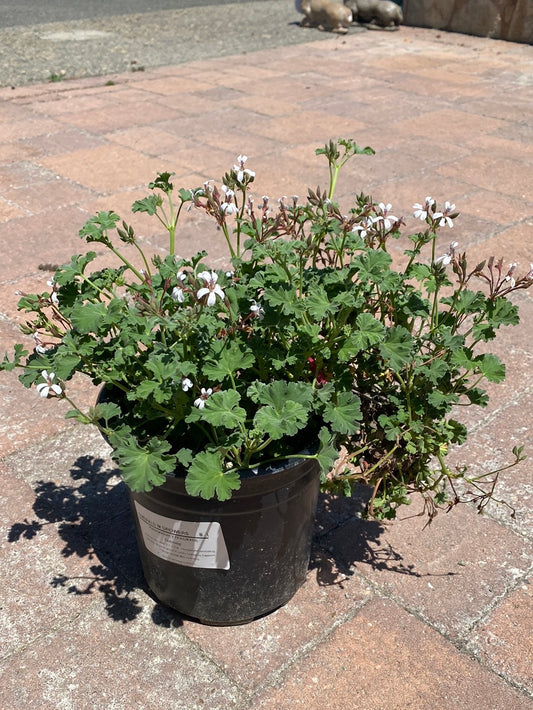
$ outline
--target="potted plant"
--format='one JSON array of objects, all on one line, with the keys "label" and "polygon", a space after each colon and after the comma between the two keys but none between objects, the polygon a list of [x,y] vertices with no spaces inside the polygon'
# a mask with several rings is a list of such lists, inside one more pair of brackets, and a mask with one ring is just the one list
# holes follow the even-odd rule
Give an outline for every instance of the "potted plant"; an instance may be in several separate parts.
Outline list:
[{"label": "potted plant", "polygon": [[[468,431],[453,415],[457,404],[487,405],[483,381],[499,382],[505,377],[504,364],[479,348],[494,338],[499,326],[518,323],[518,309],[505,297],[533,284],[533,268],[523,277],[493,258],[471,266],[455,241],[444,251],[438,242],[459,214],[447,201],[441,207],[430,197],[414,206],[419,231],[402,238],[403,220],[391,215],[391,206],[360,193],[346,214],[333,199],[339,171],[353,155],[374,153],[350,140],[337,140],[316,151],[329,162],[328,189],[309,190],[306,200],[281,198],[274,206],[266,195],[254,203],[250,190],[255,177],[243,155],[217,186],[211,181],[196,189],[175,189],[171,173],[162,173],[149,185],[150,195],[134,203],[131,211],[155,216],[169,233],[169,254],[148,259],[133,227],[113,212],[99,212],[80,229],[82,239],[108,248],[119,264],[89,273],[96,251],[78,255],[56,271],[48,291],[35,295],[22,294],[18,307],[31,316],[21,329],[35,340],[31,355],[21,344],[1,364],[2,369],[21,368],[20,380],[45,398],[66,399],[74,408],[66,415],[96,426],[107,439],[131,493],[142,561],[149,585],[162,601],[208,623],[240,623],[285,603],[303,582],[308,563],[312,520],[319,487],[350,496],[355,483],[369,486],[368,515],[391,520],[415,490],[423,495],[430,520],[439,506],[452,506],[467,497],[482,510],[493,496],[498,471],[472,479],[464,469],[450,470],[445,459],[449,445],[463,443]],[[229,249],[226,268],[214,268],[205,251],[184,258],[175,255],[175,239],[180,217],[187,209],[200,209],[212,218]],[[69,380],[79,372],[103,387],[94,408],[83,412],[69,396]],[[387,247],[396,239],[406,240],[400,265],[396,265]],[[521,449],[515,449],[513,465],[523,458]]]}]

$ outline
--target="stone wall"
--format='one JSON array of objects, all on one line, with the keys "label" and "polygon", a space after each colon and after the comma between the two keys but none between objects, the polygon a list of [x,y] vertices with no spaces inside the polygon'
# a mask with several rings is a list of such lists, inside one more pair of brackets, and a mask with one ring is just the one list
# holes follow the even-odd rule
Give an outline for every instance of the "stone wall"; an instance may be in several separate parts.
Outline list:
[{"label": "stone wall", "polygon": [[403,0],[404,23],[408,25],[427,27],[481,36],[504,39],[517,42],[533,43],[533,0]]}]

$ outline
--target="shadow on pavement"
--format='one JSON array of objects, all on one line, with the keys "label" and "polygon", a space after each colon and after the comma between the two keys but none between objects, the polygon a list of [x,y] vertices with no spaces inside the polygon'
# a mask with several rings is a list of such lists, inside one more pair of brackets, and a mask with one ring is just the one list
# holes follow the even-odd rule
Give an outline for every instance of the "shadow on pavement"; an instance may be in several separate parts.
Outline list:
[{"label": "shadow on pavement", "polygon": [[[135,592],[142,590],[156,602],[151,616],[154,623],[166,627],[181,626],[183,617],[155,600],[144,579],[138,554],[133,520],[126,485],[116,481],[119,471],[102,458],[84,456],[77,458],[70,471],[72,485],[40,480],[35,487],[34,518],[13,524],[8,535],[8,541],[33,540],[47,525],[54,525],[63,544],[61,554],[65,557],[75,556],[89,560],[88,573],[84,577],[55,576],[51,581],[52,586],[65,588],[69,593],[79,595],[100,594],[104,597],[106,611],[112,620],[124,623],[134,620],[144,609]],[[350,499],[321,494],[318,506],[310,570],[316,570],[317,583],[322,586],[341,585],[344,578],[353,574],[357,563],[367,564],[377,570],[385,569],[399,573],[419,576],[411,565],[404,565],[401,556],[389,546],[381,547],[377,542],[385,529],[380,522],[360,519],[368,498],[368,491],[361,486]]]}]

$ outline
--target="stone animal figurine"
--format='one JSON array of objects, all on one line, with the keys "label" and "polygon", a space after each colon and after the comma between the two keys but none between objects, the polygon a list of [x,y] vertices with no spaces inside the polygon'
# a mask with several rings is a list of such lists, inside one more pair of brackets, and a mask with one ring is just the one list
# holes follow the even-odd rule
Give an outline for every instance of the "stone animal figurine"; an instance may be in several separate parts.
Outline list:
[{"label": "stone animal figurine", "polygon": [[323,30],[329,30],[343,34],[347,33],[347,29],[352,23],[353,19],[352,10],[340,0],[295,0],[295,4],[297,11],[303,13],[304,17],[301,22],[301,26],[312,27],[317,27]]},{"label": "stone animal figurine", "polygon": [[365,23],[374,23],[382,28],[393,26],[397,26],[401,24],[403,20],[403,15],[402,10],[396,3],[391,0],[344,0],[344,3],[352,12],[354,22]]}]

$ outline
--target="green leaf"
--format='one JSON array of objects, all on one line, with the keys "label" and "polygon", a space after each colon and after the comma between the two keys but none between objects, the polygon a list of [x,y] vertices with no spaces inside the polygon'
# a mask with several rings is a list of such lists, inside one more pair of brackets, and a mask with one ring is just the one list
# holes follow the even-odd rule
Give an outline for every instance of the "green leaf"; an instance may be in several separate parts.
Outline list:
[{"label": "green leaf", "polygon": [[124,480],[131,490],[139,492],[149,492],[155,486],[160,485],[164,482],[166,475],[172,473],[175,468],[175,458],[167,456],[171,445],[166,441],[161,441],[157,439],[153,439],[144,447],[139,446],[135,440],[119,440],[111,434],[109,440],[115,451],[115,456],[117,460]]},{"label": "green leaf", "polygon": [[115,417],[119,417],[122,413],[120,408],[117,404],[109,402],[102,402],[90,408],[89,415],[92,421],[105,423],[105,424]]},{"label": "green leaf", "polygon": [[475,361],[481,373],[490,381],[496,383],[503,381],[505,379],[506,369],[504,364],[499,359],[499,358],[492,354],[484,354],[475,358]]},{"label": "green leaf", "polygon": [[82,308],[78,308],[74,310],[71,316],[72,326],[82,333],[90,333],[98,331],[107,314],[106,304],[100,302],[95,303],[85,303]]},{"label": "green leaf", "polygon": [[146,363],[146,368],[153,374],[155,379],[160,383],[166,380],[176,380],[176,363],[169,353],[157,354],[152,353]]},{"label": "green leaf", "polygon": [[451,363],[453,366],[461,368],[467,370],[474,370],[476,366],[475,360],[472,356],[470,351],[466,348],[462,348],[453,352],[451,358]]},{"label": "green leaf", "polygon": [[74,280],[76,276],[83,275],[89,263],[90,263],[96,258],[97,254],[93,251],[90,251],[83,255],[73,255],[69,264],[64,265],[58,269],[54,275],[54,282],[61,286],[69,285]]},{"label": "green leaf", "polygon": [[6,352],[3,359],[0,363],[0,371],[11,371],[17,367],[20,363],[22,358],[28,357],[28,352],[22,344],[15,344],[14,347],[13,359],[11,362]]},{"label": "green leaf", "polygon": [[232,376],[240,370],[244,370],[250,368],[253,364],[255,360],[253,353],[248,349],[236,342],[231,342],[228,347],[224,341],[223,346],[218,352],[216,360],[209,361],[204,365],[203,370],[204,374],[212,381],[223,381],[225,377]]},{"label": "green leaf", "polygon": [[331,424],[333,431],[343,434],[352,435],[358,430],[361,419],[361,410],[359,397],[349,392],[343,392],[339,395],[337,404],[329,402],[324,411],[324,420]]},{"label": "green leaf", "polygon": [[193,496],[199,496],[205,499],[216,497],[219,501],[224,501],[230,498],[233,490],[239,490],[241,483],[238,472],[231,470],[224,472],[219,452],[202,451],[195,456],[189,468],[185,483],[186,491]]},{"label": "green leaf", "polygon": [[134,393],[135,399],[145,400],[151,396],[157,393],[161,386],[161,382],[154,380],[150,379],[146,379],[139,383],[139,385],[135,388]]},{"label": "green leaf", "polygon": [[458,398],[455,394],[451,393],[450,394],[446,394],[437,389],[436,389],[428,394],[427,400],[430,404],[438,409],[443,409],[446,411],[448,411],[452,404],[456,402]]},{"label": "green leaf", "polygon": [[377,282],[381,282],[388,273],[392,262],[391,256],[386,252],[378,250],[369,250],[364,254],[354,258],[354,264],[359,265],[359,277],[362,281]]},{"label": "green leaf", "polygon": [[297,382],[287,382],[280,380],[266,384],[259,382],[255,382],[248,388],[248,395],[254,402],[262,404],[271,404],[274,408],[281,407],[288,399],[301,404],[307,410],[310,408],[314,398],[314,391],[312,386],[308,384]]},{"label": "green leaf", "polygon": [[156,214],[158,207],[162,205],[162,199],[160,195],[150,195],[143,199],[134,202],[131,209],[133,213],[140,212],[147,213],[148,215],[152,215]]},{"label": "green leaf", "polygon": [[380,345],[380,350],[383,357],[390,362],[390,365],[393,370],[401,370],[409,361],[411,356],[413,345],[413,340],[408,330],[401,326],[395,326],[388,330],[384,340]]},{"label": "green leaf", "polygon": [[175,172],[165,172],[159,173],[154,181],[149,183],[148,186],[151,189],[159,189],[166,193],[170,193],[173,189],[173,185],[170,181],[170,178],[175,175]]},{"label": "green leaf", "polygon": [[335,465],[339,456],[339,452],[333,442],[334,440],[327,428],[323,427],[319,433],[319,440],[320,444],[316,457],[320,467],[322,482],[325,482],[325,478]]},{"label": "green leaf", "polygon": [[447,374],[449,370],[449,366],[445,360],[441,359],[434,360],[424,369],[423,374],[433,385],[437,385],[439,381]]},{"label": "green leaf", "polygon": [[110,247],[110,241],[107,235],[107,230],[115,228],[116,222],[120,219],[119,215],[111,211],[102,211],[95,216],[91,217],[79,231],[79,236],[83,238],[88,242],[100,242]]},{"label": "green leaf", "polygon": [[465,393],[470,403],[482,407],[486,407],[489,401],[489,398],[486,392],[480,388],[475,387],[465,392]]},{"label": "green leaf", "polygon": [[320,321],[327,315],[334,313],[336,309],[323,286],[319,288],[314,287],[309,295],[305,298],[306,305],[310,314],[316,321]]},{"label": "green leaf", "polygon": [[245,422],[246,418],[246,411],[238,405],[240,401],[240,396],[238,392],[234,390],[215,391],[206,401],[204,407],[200,412],[202,420],[206,421],[214,426],[223,426],[229,429],[237,427]]},{"label": "green leaf", "polygon": [[81,360],[77,354],[69,352],[64,346],[60,346],[55,352],[53,358],[53,370],[57,378],[61,380],[67,380],[71,378],[76,371],[78,371]]},{"label": "green leaf", "polygon": [[254,426],[267,435],[276,440],[286,436],[293,436],[306,425],[314,397],[313,389],[311,385],[303,383],[277,381],[267,384],[256,382],[248,388],[248,396],[255,402],[266,405],[257,411],[254,420]]},{"label": "green leaf", "polygon": [[308,417],[307,411],[300,403],[289,400],[275,406],[269,405],[260,408],[256,413],[254,420],[254,427],[263,432],[275,440],[281,439],[286,436],[293,436],[306,425]]}]

